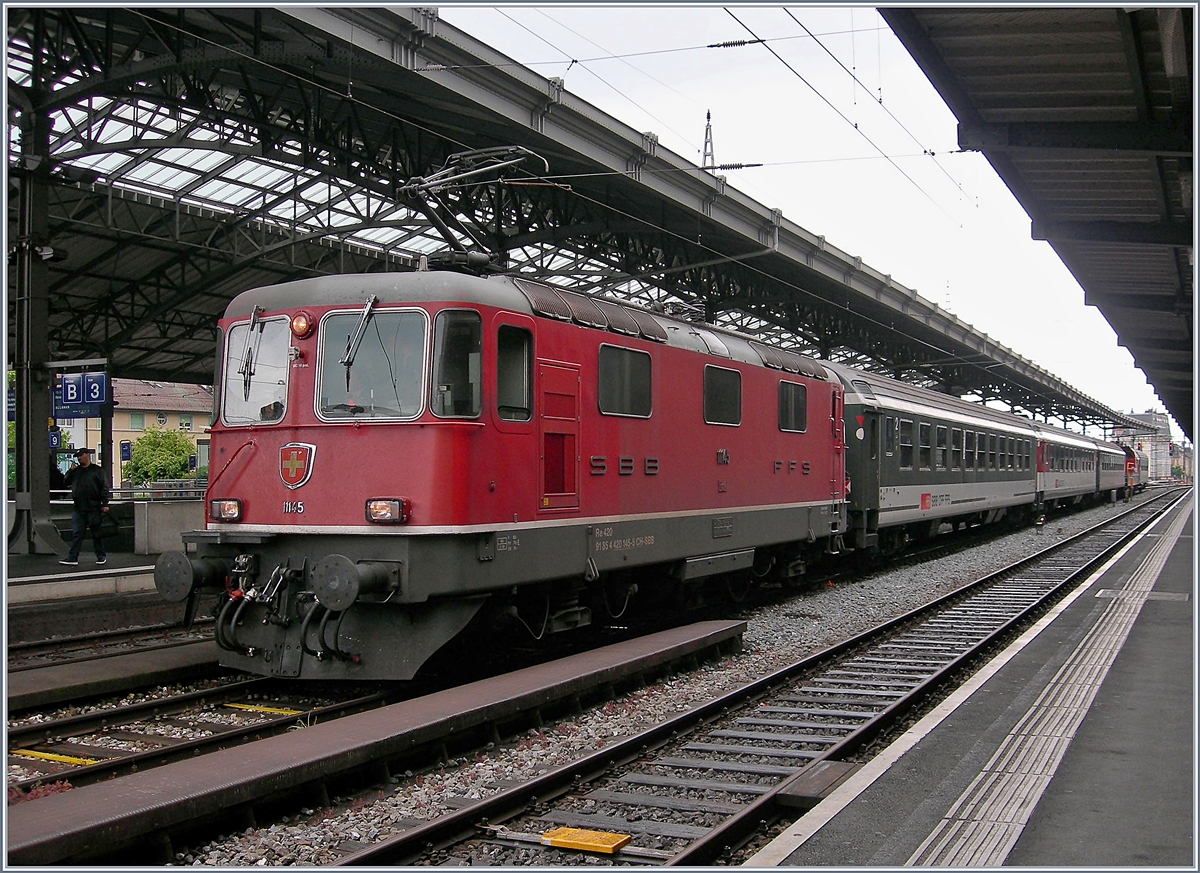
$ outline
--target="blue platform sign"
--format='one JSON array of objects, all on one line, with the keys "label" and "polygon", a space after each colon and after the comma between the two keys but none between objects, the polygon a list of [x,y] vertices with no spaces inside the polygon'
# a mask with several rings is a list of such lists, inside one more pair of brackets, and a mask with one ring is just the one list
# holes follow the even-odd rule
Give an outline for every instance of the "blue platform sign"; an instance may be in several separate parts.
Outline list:
[{"label": "blue platform sign", "polygon": [[83,374],[83,404],[103,404],[107,398],[106,373],[102,372],[88,372]]},{"label": "blue platform sign", "polygon": [[127,462],[131,460],[131,441],[127,440],[122,440],[120,443],[120,457],[122,462]]},{"label": "blue platform sign", "polygon": [[80,373],[64,374],[61,378],[61,401],[64,406],[76,406],[83,403],[83,380],[84,374]]},{"label": "blue platform sign", "polygon": [[48,432],[48,445],[50,450],[57,450],[61,447],[62,441],[62,435],[60,431],[54,430]]},{"label": "blue platform sign", "polygon": [[107,389],[106,372],[62,374],[54,390],[52,415],[57,419],[90,418],[100,418],[101,409],[107,399]]}]

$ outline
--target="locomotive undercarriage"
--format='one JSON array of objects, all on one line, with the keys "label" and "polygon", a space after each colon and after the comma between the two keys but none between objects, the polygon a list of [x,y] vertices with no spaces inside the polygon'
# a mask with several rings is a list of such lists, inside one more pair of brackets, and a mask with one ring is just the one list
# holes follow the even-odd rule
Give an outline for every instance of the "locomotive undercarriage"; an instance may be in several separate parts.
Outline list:
[{"label": "locomotive undercarriage", "polygon": [[184,534],[196,551],[164,553],[155,568],[156,585],[165,600],[189,603],[186,612],[193,615],[202,593],[217,593],[216,636],[222,665],[257,674],[306,679],[409,680],[434,653],[475,621],[507,621],[535,639],[597,624],[616,624],[656,612],[682,614],[710,602],[715,594],[737,598],[768,564],[771,580],[795,581],[824,553],[840,551],[844,516],[837,505],[829,505],[589,524],[545,525],[501,532],[433,534],[318,535],[215,529]]}]

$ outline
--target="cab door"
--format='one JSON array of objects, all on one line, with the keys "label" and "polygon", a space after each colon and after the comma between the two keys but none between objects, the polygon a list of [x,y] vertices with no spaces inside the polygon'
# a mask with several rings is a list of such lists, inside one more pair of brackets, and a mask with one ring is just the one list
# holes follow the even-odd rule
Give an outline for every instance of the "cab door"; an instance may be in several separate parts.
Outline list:
[{"label": "cab door", "polygon": [[539,510],[574,509],[579,507],[579,459],[580,409],[579,405],[580,369],[578,365],[538,360],[539,402],[538,406],[539,436]]}]

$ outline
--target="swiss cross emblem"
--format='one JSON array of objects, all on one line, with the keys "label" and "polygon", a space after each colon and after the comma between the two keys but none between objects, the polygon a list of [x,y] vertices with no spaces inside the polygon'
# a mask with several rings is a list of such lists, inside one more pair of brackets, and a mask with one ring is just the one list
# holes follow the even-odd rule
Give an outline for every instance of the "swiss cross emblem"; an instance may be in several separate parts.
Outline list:
[{"label": "swiss cross emblem", "polygon": [[311,475],[316,448],[313,444],[297,443],[290,443],[281,447],[279,471],[284,484],[290,489],[295,489],[306,483]]}]

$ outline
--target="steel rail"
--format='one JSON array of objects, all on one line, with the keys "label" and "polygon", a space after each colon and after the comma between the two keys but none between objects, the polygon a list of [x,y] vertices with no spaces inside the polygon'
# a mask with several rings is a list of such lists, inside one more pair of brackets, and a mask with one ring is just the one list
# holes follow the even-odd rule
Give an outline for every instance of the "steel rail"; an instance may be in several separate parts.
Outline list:
[{"label": "steel rail", "polygon": [[[1177,496],[1112,543],[1056,585],[1033,604],[1016,614],[901,697],[873,718],[813,760],[809,766],[819,762],[843,760],[864,747],[915,708],[922,700],[948,682],[953,675],[1019,626],[1025,625],[1031,615],[1039,614],[1146,527],[1171,510],[1183,496]],[[751,802],[746,807],[672,857],[666,866],[710,864],[757,829],[764,818],[774,818],[778,808],[778,801],[805,773],[801,770]],[[1148,508],[1151,504],[1145,503],[1115,518],[1082,532],[965,587],[983,591],[1026,567],[1032,566],[1087,539],[1129,516]],[[965,589],[959,589],[941,600],[952,600]],[[924,608],[913,612],[929,612]],[[1169,494],[1157,499],[1166,500]]]},{"label": "steel rail", "polygon": [[[213,732],[208,736],[181,740],[174,740],[147,734],[143,741],[162,743],[157,748],[127,752],[106,747],[96,749],[97,753],[109,756],[88,764],[73,766],[67,771],[10,782],[7,787],[24,791],[66,778],[75,787],[106,780],[120,775],[163,765],[227,747],[231,744],[280,733],[301,722],[311,722],[328,717],[340,717],[386,704],[390,697],[389,692],[375,692],[346,700],[307,707],[292,713],[269,717],[251,724],[227,727],[205,727]],[[171,712],[155,713],[153,706],[145,705],[143,710],[155,720],[169,714],[177,716],[210,704],[224,705],[240,695],[248,693],[247,687],[272,681],[269,676],[242,682],[228,694],[228,687],[184,695],[197,698]],[[58,739],[14,746],[10,730],[9,757],[21,749],[35,751],[31,746],[46,745],[53,748]],[[146,718],[123,718],[107,720],[106,732],[138,723]],[[45,725],[34,725],[20,730],[24,732]],[[79,720],[83,723],[90,716],[81,716]],[[115,713],[128,713],[124,707]],[[169,701],[156,701],[165,706]]]},{"label": "steel rail", "polygon": [[[610,771],[644,757],[646,753],[777,690],[799,676],[836,660],[890,633],[987,588],[1010,575],[1089,538],[1171,495],[1167,494],[1138,506],[899,616],[692,709],[663,723],[538,777],[411,828],[391,838],[341,858],[333,866],[403,865],[412,863],[427,854],[479,836],[479,829],[519,816],[533,806],[544,804]],[[813,761],[834,760],[864,746],[915,707],[921,698],[946,683],[954,673],[1065,588],[1085,570],[1079,569],[1045,596],[960,655]],[[664,863],[675,865],[708,865],[759,827],[762,820],[777,815],[776,799],[803,771],[777,785]],[[1086,564],[1091,567],[1175,504],[1173,500],[1166,509],[1159,508]]]}]

